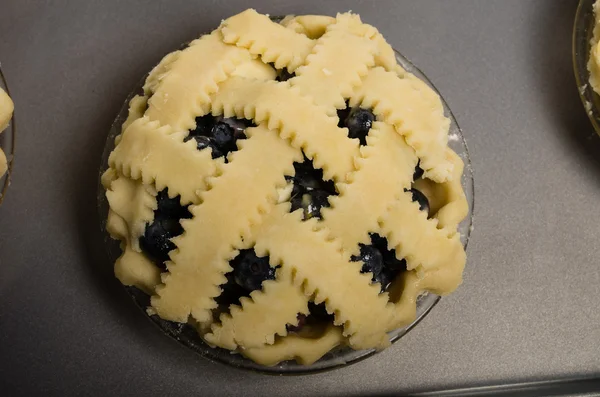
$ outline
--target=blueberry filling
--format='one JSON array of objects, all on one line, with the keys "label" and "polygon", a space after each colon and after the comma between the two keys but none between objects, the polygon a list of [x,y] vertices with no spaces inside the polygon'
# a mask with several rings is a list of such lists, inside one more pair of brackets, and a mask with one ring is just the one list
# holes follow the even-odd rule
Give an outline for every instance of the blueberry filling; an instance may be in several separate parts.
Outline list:
[{"label": "blueberry filling", "polygon": [[420,166],[420,160],[419,160],[415,168],[413,176],[413,181],[422,178],[424,171]]},{"label": "blueberry filling", "polygon": [[241,297],[249,297],[249,291],[236,283],[234,273],[233,271],[226,274],[227,282],[221,285],[221,293],[215,300],[218,305],[221,306],[221,311],[226,311],[231,304],[238,304]]},{"label": "blueberry filling", "polygon": [[156,218],[154,222],[146,226],[144,235],[140,237],[140,248],[146,253],[164,270],[165,268],[164,262],[169,259],[168,253],[175,248],[175,244],[170,241],[171,238],[181,234],[183,230],[178,220],[166,218]]},{"label": "blueberry filling", "polygon": [[295,77],[295,73],[291,73],[286,69],[288,68],[282,68],[284,69],[279,69],[277,70],[277,74],[276,81],[277,81],[281,82],[286,81],[294,77]]},{"label": "blueberry filling", "polygon": [[[211,154],[213,159],[224,156],[219,148],[216,144],[214,140],[206,136],[195,136],[191,138],[196,141],[198,151],[199,150],[202,150],[208,147],[211,149]],[[187,137],[186,140],[190,140]]]},{"label": "blueberry filling", "polygon": [[144,233],[139,239],[140,248],[164,271],[166,268],[164,262],[169,260],[169,252],[177,247],[170,239],[183,233],[183,229],[180,223],[180,219],[188,219],[192,217],[186,206],[180,205],[180,195],[170,199],[167,193],[167,188],[157,193],[157,208],[154,212],[154,221],[146,226]]},{"label": "blueberry filling", "polygon": [[179,195],[173,198],[168,197],[167,189],[163,189],[162,191],[158,192],[157,197],[157,209],[155,212],[155,219],[156,216],[168,218],[174,218],[178,220],[182,218],[186,219],[190,219],[192,216],[188,209],[188,206],[182,206],[180,203],[180,197]]},{"label": "blueberry filling", "polygon": [[279,82],[283,82],[295,77],[297,75],[294,73],[292,73],[288,71],[287,67],[280,69],[277,68],[274,63],[268,63],[268,65],[272,67],[276,72],[276,76],[275,80]]},{"label": "blueberry filling", "polygon": [[360,145],[367,145],[366,138],[375,120],[375,115],[369,110],[358,107],[356,108],[347,108],[338,110],[338,116],[339,120],[338,124],[339,128],[348,127],[348,137],[354,139],[359,139]]},{"label": "blueberry filling", "polygon": [[244,289],[249,292],[261,289],[263,281],[268,280],[274,280],[275,276],[276,268],[272,267],[269,262],[269,257],[258,257],[253,249],[249,249],[245,250],[241,250],[237,256],[230,263],[233,269],[233,279],[235,283]]},{"label": "blueberry filling", "polygon": [[329,180],[324,182],[323,177],[323,171],[320,169],[315,169],[311,160],[305,157],[304,162],[300,163],[294,162],[295,176],[286,176],[286,180],[294,182],[291,197],[291,212],[301,208],[303,209],[303,219],[306,220],[314,217],[321,218],[321,208],[329,206],[328,196],[333,195],[337,195],[334,182]]},{"label": "blueberry filling", "polygon": [[195,130],[190,130],[188,137],[199,136],[210,136],[213,125],[215,124],[216,118],[210,114],[195,118],[196,126]]},{"label": "blueberry filling", "polygon": [[373,276],[372,281],[376,283],[380,274],[383,269],[383,256],[378,249],[371,245],[366,245],[360,244],[360,254],[352,256],[351,259],[353,261],[360,261],[364,263],[361,269],[361,273],[372,273]]},{"label": "blueberry filling", "polygon": [[308,303],[308,308],[310,313],[309,317],[309,321],[322,322],[333,322],[334,318],[334,315],[327,312],[326,308],[324,303],[316,304],[312,301]]},{"label": "blueberry filling", "polygon": [[307,318],[307,316],[301,313],[297,313],[297,323],[296,325],[288,324],[286,326],[287,331],[290,332],[297,332],[301,331],[306,324]]},{"label": "blueberry filling", "polygon": [[224,149],[228,151],[233,151],[235,144],[234,132],[233,128],[225,123],[217,123],[212,129],[213,140],[217,147]]},{"label": "blueberry filling", "polygon": [[297,314],[298,325],[289,324],[285,325],[288,332],[300,332],[305,326],[309,326],[317,324],[333,323],[334,319],[334,315],[328,313],[325,307],[324,303],[316,304],[312,301],[308,303],[309,314],[307,315],[300,313]]},{"label": "blueberry filling", "polygon": [[371,245],[359,244],[360,250],[359,255],[353,255],[351,258],[352,261],[363,262],[361,273],[372,273],[372,283],[380,283],[382,292],[386,291],[390,284],[402,270],[406,270],[406,264],[405,260],[398,260],[396,256],[395,249],[389,250],[387,239],[377,234],[370,234],[371,241]]},{"label": "blueberry filling", "polygon": [[266,280],[275,280],[277,267],[270,266],[269,257],[258,257],[253,249],[248,249],[244,250],[240,250],[239,254],[229,263],[233,270],[226,274],[227,282],[221,285],[222,292],[215,300],[224,310],[232,304],[239,304],[239,299],[245,296],[249,296],[250,292],[262,289],[262,283]]},{"label": "blueberry filling", "polygon": [[183,140],[187,142],[192,139],[196,140],[198,150],[202,150],[206,148],[210,148],[213,159],[220,157],[225,157],[225,162],[227,154],[237,150],[236,141],[240,139],[246,139],[245,129],[253,125],[251,121],[243,119],[216,117],[209,114],[201,117],[196,118],[196,128],[190,130],[188,136]]},{"label": "blueberry filling", "polygon": [[413,187],[410,191],[412,195],[412,199],[414,202],[418,202],[420,210],[429,213],[430,209],[429,202],[426,196],[420,191],[414,188]]}]

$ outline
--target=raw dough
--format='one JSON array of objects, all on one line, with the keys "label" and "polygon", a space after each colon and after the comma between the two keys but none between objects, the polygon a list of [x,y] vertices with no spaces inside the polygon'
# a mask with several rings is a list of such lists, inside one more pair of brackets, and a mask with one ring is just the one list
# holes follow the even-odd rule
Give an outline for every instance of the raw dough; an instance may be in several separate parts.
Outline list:
[{"label": "raw dough", "polygon": [[[469,210],[461,184],[463,161],[447,146],[449,121],[444,114],[441,100],[428,86],[396,64],[394,51],[373,26],[362,23],[358,15],[347,13],[335,16],[288,16],[279,24],[251,9],[225,20],[217,30],[192,42],[188,48],[168,54],[149,74],[143,93],[131,101],[130,112],[102,180],[111,206],[107,226],[112,236],[122,241],[123,253],[115,265],[117,277],[126,285],[133,285],[152,294],[152,312],[167,320],[194,323],[205,342],[243,354],[259,363],[269,366],[290,358],[309,365],[340,343],[356,349],[383,348],[390,344],[386,333],[414,321],[417,296],[426,291],[449,294],[461,283],[466,256],[456,229]],[[180,221],[183,233],[171,240],[174,248],[163,272],[147,258],[138,241],[154,218],[160,190],[189,209],[189,217]],[[329,208],[322,208],[322,218],[303,219],[302,211],[290,212],[290,185],[284,176],[294,175],[294,162],[302,162],[303,154],[334,183],[338,196],[329,196]],[[216,301],[232,268],[230,262],[240,251],[253,248],[258,256],[267,256],[277,275],[221,314]],[[237,141],[238,149],[225,158],[208,149],[199,150],[188,136],[201,116],[211,114],[228,118],[251,119],[256,126],[245,129],[246,139]],[[381,293],[381,285],[371,280],[371,273],[361,273],[361,263],[353,260],[361,244],[369,244],[371,232],[385,237],[398,260],[405,259],[406,270],[392,281],[389,291]],[[371,110],[376,118],[362,146],[338,125],[338,111],[347,105]],[[287,325],[296,325],[299,315],[309,314],[309,302],[323,303],[335,320],[310,334],[289,332]],[[430,213],[422,212],[408,190],[419,186],[432,203]],[[423,178],[413,182],[413,173],[418,163],[424,171]],[[274,80],[283,70],[295,74],[287,81]]]}]

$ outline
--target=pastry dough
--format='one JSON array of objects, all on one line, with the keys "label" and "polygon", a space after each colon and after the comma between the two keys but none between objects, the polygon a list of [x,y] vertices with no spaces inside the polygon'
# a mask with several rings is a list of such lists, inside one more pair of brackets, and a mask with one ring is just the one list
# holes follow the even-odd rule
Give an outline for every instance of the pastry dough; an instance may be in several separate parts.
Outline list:
[{"label": "pastry dough", "polygon": [[[11,99],[5,91],[0,88],[0,134],[7,128],[12,117],[12,114],[14,109],[14,105]],[[0,147],[0,178],[5,174],[8,168],[8,164],[7,157]]]},{"label": "pastry dough", "polygon": [[[192,42],[187,48],[167,55],[149,74],[142,94],[131,100],[129,115],[109,159],[109,167],[102,178],[110,206],[107,228],[113,238],[121,240],[123,253],[114,266],[116,275],[124,285],[133,285],[151,294],[152,312],[167,320],[194,323],[207,344],[237,352],[265,366],[291,359],[309,365],[340,344],[356,349],[383,348],[389,345],[388,332],[415,320],[417,296],[426,291],[447,295],[460,284],[466,257],[456,229],[469,210],[461,184],[463,161],[447,146],[449,121],[444,115],[441,99],[428,86],[396,64],[394,52],[377,30],[350,13],[326,16],[287,16],[279,24],[251,9],[225,20],[217,30]],[[173,246],[164,270],[151,262],[138,242],[155,218],[158,191],[163,191],[188,209],[191,216],[180,221],[183,233],[170,239]],[[292,186],[288,179],[305,155],[336,188],[320,218],[303,219],[303,211],[290,211]],[[223,312],[217,301],[232,271],[232,262],[242,250],[253,249],[258,257],[268,257],[275,276]],[[199,150],[189,131],[200,128],[200,120],[208,115],[253,121],[230,154],[219,157],[213,148]],[[385,292],[354,258],[375,233],[384,237],[398,260],[405,260],[406,267]],[[339,123],[338,112],[347,107],[370,109],[376,117],[362,146]],[[290,332],[288,326],[298,324],[299,318],[310,314],[309,303],[322,304],[334,319],[328,324],[313,324],[304,332]],[[421,210],[408,191],[418,187],[432,203],[429,214]],[[284,68],[293,76],[284,82],[275,79]],[[414,182],[413,173],[418,164],[424,171],[424,177]]]},{"label": "pastry dough", "polygon": [[590,77],[589,82],[595,92],[600,94],[600,1],[596,1],[593,6],[594,16],[594,23],[593,36],[591,40],[591,47],[588,65],[588,69],[590,73]]}]

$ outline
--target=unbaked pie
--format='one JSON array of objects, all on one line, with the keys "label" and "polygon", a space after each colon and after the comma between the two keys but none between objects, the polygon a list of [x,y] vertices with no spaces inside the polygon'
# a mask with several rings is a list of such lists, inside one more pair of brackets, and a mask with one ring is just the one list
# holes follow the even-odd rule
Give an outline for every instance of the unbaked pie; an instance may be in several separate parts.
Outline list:
[{"label": "unbaked pie", "polygon": [[115,274],[124,285],[135,286],[152,296],[148,312],[169,321],[192,324],[207,344],[237,352],[263,365],[294,359],[309,365],[340,344],[357,349],[384,348],[390,343],[386,333],[414,321],[417,296],[426,291],[447,295],[461,283],[466,256],[456,227],[469,211],[461,183],[463,161],[447,146],[449,125],[440,98],[426,84],[397,65],[394,51],[375,28],[362,22],[357,14],[346,13],[333,16],[289,16],[278,22],[251,9],[223,21],[217,30],[190,43],[185,49],[168,54],[147,76],[143,94],[134,97],[102,178],[109,206],[107,229],[113,238],[121,240],[122,254],[115,263]]},{"label": "unbaked pie", "polygon": [[[12,117],[12,114],[14,109],[14,105],[11,99],[5,91],[0,87],[0,133],[2,133],[8,126]],[[7,158],[1,147],[0,147],[0,178],[4,176],[4,175],[8,169],[8,165]]]},{"label": "unbaked pie", "polygon": [[590,41],[591,46],[588,64],[588,69],[590,73],[590,77],[589,82],[596,93],[600,93],[600,1],[596,1],[593,6],[594,18],[593,38]]}]

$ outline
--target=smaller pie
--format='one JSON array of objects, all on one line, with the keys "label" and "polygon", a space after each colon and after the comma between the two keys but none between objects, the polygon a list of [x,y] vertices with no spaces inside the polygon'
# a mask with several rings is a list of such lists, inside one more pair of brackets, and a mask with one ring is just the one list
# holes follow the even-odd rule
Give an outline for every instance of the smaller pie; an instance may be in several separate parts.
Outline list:
[{"label": "smaller pie", "polygon": [[[12,116],[14,105],[11,99],[5,91],[0,88],[0,134],[7,128]],[[0,178],[5,174],[8,168],[8,165],[6,156],[1,147],[0,150]]]},{"label": "smaller pie", "polygon": [[593,36],[590,41],[591,45],[589,60],[587,65],[590,73],[590,77],[589,82],[593,89],[598,94],[600,94],[600,1],[596,1],[593,6],[594,16],[594,21]]},{"label": "smaller pie", "polygon": [[394,51],[375,28],[362,22],[357,14],[289,16],[278,22],[251,9],[223,21],[217,30],[191,42],[187,48],[166,55],[147,77],[142,94],[134,97],[102,179],[109,205],[107,231],[121,242],[122,254],[115,263],[115,275],[125,285],[137,287],[151,296],[150,314],[174,322],[191,324],[207,344],[239,353],[265,366],[292,359],[309,365],[340,344],[357,350],[388,347],[388,333],[415,320],[417,297],[424,292],[450,294],[461,282],[466,255],[456,228],[469,211],[461,183],[463,162],[448,146],[449,119],[444,115],[441,99],[427,85],[397,64]]}]

